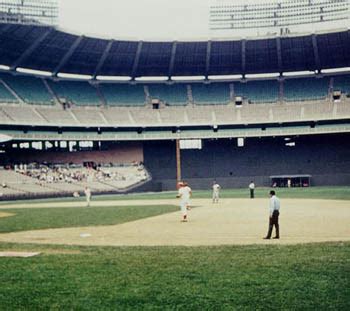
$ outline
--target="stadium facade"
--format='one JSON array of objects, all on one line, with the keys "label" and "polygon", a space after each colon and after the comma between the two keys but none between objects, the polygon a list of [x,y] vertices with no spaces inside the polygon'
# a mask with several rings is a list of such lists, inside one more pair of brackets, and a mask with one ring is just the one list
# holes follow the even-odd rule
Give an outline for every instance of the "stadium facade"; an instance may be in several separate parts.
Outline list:
[{"label": "stadium facade", "polygon": [[[349,30],[294,36],[278,36],[250,39],[185,42],[154,42],[107,40],[70,34],[51,27],[2,23],[0,27],[0,105],[0,128],[3,138],[1,160],[4,166],[18,165],[38,159],[43,162],[71,162],[72,152],[84,152],[84,162],[110,163],[112,155],[105,159],[95,154],[99,151],[124,149],[137,143],[140,153],[136,156],[148,169],[153,179],[138,189],[157,190],[174,189],[177,178],[186,178],[194,188],[208,188],[215,178],[225,187],[245,187],[252,179],[259,185],[270,186],[274,177],[289,178],[295,178],[294,185],[303,186],[316,185],[350,185],[349,141],[350,123],[350,35]],[[201,149],[177,150],[179,140],[200,141]],[[302,176],[310,176],[309,182],[302,181]],[[70,74],[80,75],[77,81]],[[200,80],[190,80],[194,76]]]},{"label": "stadium facade", "polygon": [[282,0],[254,1],[212,0],[210,8],[210,13],[209,28],[214,36],[221,35],[254,35],[279,34],[279,35],[304,32],[306,28],[311,32],[323,30],[337,29],[341,25],[349,25],[350,5],[349,0],[341,0],[337,1],[331,0],[304,0],[300,1]]},{"label": "stadium facade", "polygon": [[23,24],[31,24],[35,25],[40,24],[45,25],[58,26],[58,4],[57,0],[3,0],[0,4],[0,22],[4,23]]}]

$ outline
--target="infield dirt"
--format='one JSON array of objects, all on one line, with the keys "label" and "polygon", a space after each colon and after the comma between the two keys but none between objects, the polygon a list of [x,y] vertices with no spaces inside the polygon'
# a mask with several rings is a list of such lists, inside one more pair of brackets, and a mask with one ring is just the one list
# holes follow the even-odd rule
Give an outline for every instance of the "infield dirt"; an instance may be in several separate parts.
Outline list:
[{"label": "infield dirt", "polygon": [[[219,204],[212,204],[210,199],[193,199],[191,204],[194,208],[189,211],[189,220],[186,224],[180,222],[180,211],[112,226],[83,227],[59,229],[51,229],[1,234],[0,241],[6,242],[75,245],[149,246],[172,245],[194,246],[205,245],[277,244],[291,244],[332,241],[350,241],[350,202],[346,201],[303,199],[281,199],[280,227],[281,235],[281,240],[263,240],[262,236],[266,235],[268,224],[268,199],[222,199]],[[112,206],[139,205],[145,206],[150,205],[179,204],[178,200],[157,200],[99,201],[92,202],[92,207],[105,206]],[[56,203],[43,203],[2,205],[0,208],[38,208],[67,207],[86,208],[84,202],[60,202]]]}]

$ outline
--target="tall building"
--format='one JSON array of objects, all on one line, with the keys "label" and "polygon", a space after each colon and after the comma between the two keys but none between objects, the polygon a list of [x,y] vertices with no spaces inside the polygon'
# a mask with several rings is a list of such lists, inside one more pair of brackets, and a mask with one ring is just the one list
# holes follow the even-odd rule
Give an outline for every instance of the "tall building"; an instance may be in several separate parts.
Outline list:
[{"label": "tall building", "polygon": [[235,35],[262,35],[273,34],[282,35],[291,33],[310,32],[321,30],[328,30],[348,26],[350,19],[349,0],[271,0],[256,1],[248,0],[243,1],[231,0],[212,0],[210,11],[209,28],[212,35],[226,35],[230,36]]},{"label": "tall building", "polygon": [[42,24],[54,26],[58,26],[58,0],[2,0],[0,3],[0,22],[7,23],[30,24]]}]

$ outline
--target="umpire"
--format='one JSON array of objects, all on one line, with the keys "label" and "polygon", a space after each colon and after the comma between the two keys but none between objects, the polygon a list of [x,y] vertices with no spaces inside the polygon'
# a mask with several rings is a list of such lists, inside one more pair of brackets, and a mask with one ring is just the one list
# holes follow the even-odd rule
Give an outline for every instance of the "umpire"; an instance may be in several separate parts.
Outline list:
[{"label": "umpire", "polygon": [[279,233],[279,224],[278,220],[279,220],[280,201],[276,194],[274,190],[271,190],[269,194],[270,194],[270,209],[269,226],[268,233],[266,237],[263,238],[266,239],[270,239],[272,234],[273,226],[275,226],[276,232],[274,239],[278,239],[280,238]]}]

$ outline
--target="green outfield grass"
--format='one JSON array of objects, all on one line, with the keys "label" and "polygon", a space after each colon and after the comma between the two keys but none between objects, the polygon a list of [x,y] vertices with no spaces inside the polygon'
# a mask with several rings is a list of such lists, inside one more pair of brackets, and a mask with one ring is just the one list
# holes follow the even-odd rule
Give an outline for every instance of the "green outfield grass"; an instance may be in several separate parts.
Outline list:
[{"label": "green outfield grass", "polygon": [[[279,197],[284,198],[294,198],[317,199],[327,199],[350,200],[350,187],[332,186],[334,187],[319,187],[297,188],[274,188]],[[175,198],[177,191],[165,191],[167,192],[143,193],[122,194],[108,195],[97,195],[93,196],[93,200],[136,200],[134,199],[143,200],[168,199]],[[249,198],[249,189],[237,188],[239,189],[222,189],[220,193],[220,197],[225,198]],[[60,198],[40,199],[30,200],[30,202],[78,202],[85,201],[85,197],[76,198],[66,197],[64,198]],[[197,190],[193,189],[193,198],[211,198],[212,194],[211,190]],[[268,192],[273,188],[258,187],[255,191],[255,198],[264,198],[268,197]],[[4,201],[0,202],[0,206],[4,204],[16,204],[19,202],[26,202],[26,200],[22,200],[20,201]]]},{"label": "green outfield grass", "polygon": [[[350,243],[325,243],[291,246],[159,247],[70,247],[0,244],[0,250],[35,250],[45,252],[37,257],[25,259],[0,258],[0,310],[7,310],[235,310],[239,309],[250,310],[350,310]],[[44,253],[53,250],[70,252],[81,251],[77,254],[50,254]]]},{"label": "green outfield grass", "polygon": [[[198,247],[92,247],[16,244],[0,243],[0,251],[41,251],[41,255],[31,258],[0,258],[0,310],[242,310],[350,310],[350,242],[338,242],[287,246],[277,245]],[[176,211],[179,207],[168,205],[134,206],[116,207],[101,206],[87,208],[83,207],[19,209],[0,209],[1,212],[15,213],[12,217],[0,218],[0,232],[9,232],[38,229],[116,224]],[[349,189],[344,187],[275,189],[281,198],[349,199]],[[93,199],[137,199],[174,198],[175,192],[120,196],[101,196]],[[248,197],[248,189],[222,190],[222,197]],[[211,198],[211,191],[194,191],[194,198]],[[257,197],[267,198],[268,188],[256,190]],[[61,199],[39,201],[52,202],[52,206]]]},{"label": "green outfield grass", "polygon": [[32,208],[0,210],[9,213],[16,215],[10,217],[0,218],[0,233],[32,230],[41,229],[75,227],[105,225],[114,225],[171,212],[178,211],[179,207],[168,205],[157,205],[153,206],[120,206],[116,207],[106,206],[93,207],[55,208]]}]

